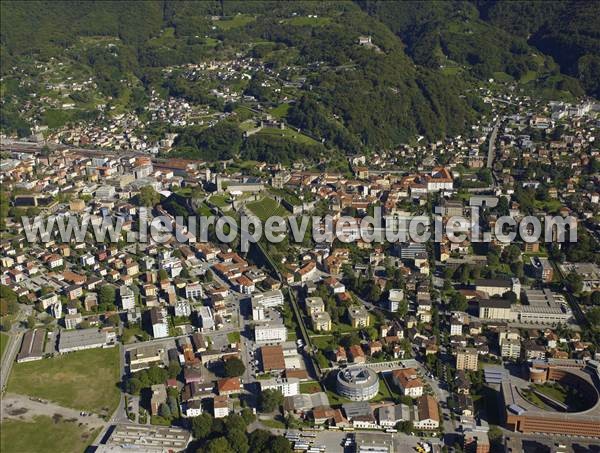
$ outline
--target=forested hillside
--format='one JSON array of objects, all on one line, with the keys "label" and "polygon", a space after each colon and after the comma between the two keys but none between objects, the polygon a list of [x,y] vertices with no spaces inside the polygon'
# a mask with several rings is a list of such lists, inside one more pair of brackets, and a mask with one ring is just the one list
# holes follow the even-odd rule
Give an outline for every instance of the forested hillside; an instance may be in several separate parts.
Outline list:
[{"label": "forested hillside", "polygon": [[494,25],[516,35],[524,38],[541,51],[553,57],[560,65],[563,72],[577,78],[588,93],[600,98],[600,2],[595,1],[585,2],[576,1],[520,2],[483,1],[480,6],[482,17]]},{"label": "forested hillside", "polygon": [[[394,2],[365,0],[358,2],[365,11],[382,21],[407,44],[407,51],[416,63],[434,68],[453,62],[472,67],[474,75],[483,78],[492,77],[495,72],[505,72],[519,80],[530,71],[540,71],[540,59],[532,58],[530,46],[554,59],[564,74],[574,77],[590,95],[600,96],[600,2],[590,1],[513,1],[483,0],[471,2],[460,1],[420,2],[416,1]],[[564,79],[560,81],[573,91],[578,89],[574,80]]]},{"label": "forested hillside", "polygon": [[[432,140],[463,132],[484,108],[475,92],[479,82],[494,78],[505,81],[518,81],[525,89],[538,90],[548,96],[598,94],[598,2],[575,2],[572,8],[559,4],[543,8],[534,2],[395,2],[373,1],[341,2],[252,2],[216,1],[192,2],[157,0],[140,2],[104,2],[72,1],[2,2],[0,46],[2,62],[3,130],[27,130],[27,120],[15,105],[36,87],[23,85],[13,68],[37,61],[59,60],[68,70],[92,76],[100,92],[74,100],[82,107],[103,96],[110,103],[120,102],[116,109],[141,109],[153,90],[164,96],[175,96],[219,110],[236,109],[213,95],[214,89],[223,87],[205,78],[192,79],[177,68],[187,64],[244,57],[259,59],[266,69],[233,86],[270,109],[287,102],[284,118],[291,126],[304,130],[324,146],[352,154],[362,148],[393,147],[422,135]],[[296,153],[294,146],[262,136],[234,147],[257,158],[284,150]],[[202,146],[202,131],[184,130],[178,142],[187,152],[206,158],[222,158],[222,153]],[[58,120],[80,121],[96,114],[81,109]],[[371,43],[359,42],[360,37],[371,36]],[[262,147],[265,141],[272,141],[268,151]],[[52,120],[41,118],[52,127]]]}]

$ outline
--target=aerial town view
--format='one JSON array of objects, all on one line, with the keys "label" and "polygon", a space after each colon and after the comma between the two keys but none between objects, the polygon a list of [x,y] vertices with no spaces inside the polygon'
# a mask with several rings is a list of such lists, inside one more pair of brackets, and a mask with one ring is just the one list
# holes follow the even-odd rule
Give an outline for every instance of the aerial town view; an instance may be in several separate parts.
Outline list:
[{"label": "aerial town view", "polygon": [[406,453],[600,453],[600,1],[453,1],[235,1],[231,0],[53,1],[0,1],[0,452],[5,453]]}]

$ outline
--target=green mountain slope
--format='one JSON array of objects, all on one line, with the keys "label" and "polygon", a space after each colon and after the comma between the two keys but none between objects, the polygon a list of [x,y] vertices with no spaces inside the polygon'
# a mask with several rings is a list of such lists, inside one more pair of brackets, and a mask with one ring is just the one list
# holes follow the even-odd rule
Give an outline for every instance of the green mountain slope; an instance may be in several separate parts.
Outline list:
[{"label": "green mountain slope", "polygon": [[[470,69],[471,74],[482,79],[488,78],[499,72],[507,73],[518,80],[533,73],[539,73],[552,68],[548,63],[534,57],[533,52],[541,52],[553,58],[565,75],[576,78],[588,93],[595,96],[599,96],[600,20],[600,3],[595,1],[521,1],[511,2],[492,0],[474,1],[391,2],[366,0],[358,2],[362,9],[388,25],[407,45],[407,51],[416,63],[432,67],[459,65]],[[575,94],[580,94],[572,79],[563,80]]]},{"label": "green mountain slope", "polygon": [[[463,132],[482,107],[474,91],[480,80],[499,77],[517,80],[526,86],[565,90],[577,95],[582,94],[579,82],[592,94],[597,94],[598,72],[597,30],[592,23],[583,25],[596,8],[582,2],[570,9],[565,31],[555,32],[552,26],[555,17],[566,13],[564,6],[550,8],[546,19],[539,7],[525,2],[403,2],[373,1],[343,2],[263,2],[212,1],[192,2],[159,0],[142,2],[44,1],[29,2],[1,1],[0,49],[4,79],[2,95],[4,99],[2,128],[27,129],[15,103],[37,89],[35,85],[24,88],[12,68],[56,57],[70,70],[93,75],[99,90],[92,97],[107,97],[117,104],[116,111],[141,108],[152,90],[204,104],[215,110],[233,109],[210,92],[224,84],[216,80],[186,78],[179,69],[164,73],[163,68],[207,61],[251,57],[260,59],[268,70],[251,73],[251,81],[241,81],[232,87],[256,98],[264,107],[275,108],[291,98],[290,106],[282,111],[291,125],[304,130],[327,147],[352,153],[361,149],[392,148],[422,135],[432,139]],[[202,153],[202,138],[198,131],[187,131],[183,143],[189,152],[212,159],[222,157],[219,152]],[[264,154],[262,139],[238,148],[254,156]],[[272,159],[276,151],[295,148],[281,143],[267,153]],[[540,50],[555,58],[563,71],[580,81],[560,75],[558,66]],[[359,43],[359,36],[371,36],[371,44]],[[301,79],[301,84],[285,85]],[[84,110],[76,118],[86,118]]]},{"label": "green mountain slope", "polygon": [[600,98],[600,2],[595,1],[535,2],[513,2],[483,1],[480,6],[482,17],[493,25],[516,35],[522,36],[541,51],[553,57],[559,64],[562,71],[578,79],[587,92]]}]

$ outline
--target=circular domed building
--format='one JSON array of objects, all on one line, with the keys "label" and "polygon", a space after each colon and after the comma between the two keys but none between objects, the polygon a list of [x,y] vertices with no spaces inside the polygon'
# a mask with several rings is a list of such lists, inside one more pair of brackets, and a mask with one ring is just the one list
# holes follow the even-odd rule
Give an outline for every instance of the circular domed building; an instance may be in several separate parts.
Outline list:
[{"label": "circular domed building", "polygon": [[379,380],[377,374],[371,369],[364,367],[353,367],[338,371],[337,377],[337,392],[344,397],[354,401],[367,401],[376,396],[379,390]]}]

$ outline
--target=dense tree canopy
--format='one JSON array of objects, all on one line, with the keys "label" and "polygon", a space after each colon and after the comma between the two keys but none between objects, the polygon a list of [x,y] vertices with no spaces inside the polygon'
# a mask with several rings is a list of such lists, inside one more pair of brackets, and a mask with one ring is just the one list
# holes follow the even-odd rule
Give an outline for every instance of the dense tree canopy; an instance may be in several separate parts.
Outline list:
[{"label": "dense tree canopy", "polygon": [[242,375],[245,371],[245,367],[243,361],[237,358],[231,358],[225,362],[224,367],[225,375],[228,377],[237,377]]},{"label": "dense tree canopy", "polygon": [[283,404],[283,397],[282,393],[278,390],[266,390],[261,392],[259,404],[262,411],[265,412],[272,412],[276,409]]},{"label": "dense tree canopy", "polygon": [[[518,80],[531,74],[540,74],[540,83],[581,95],[580,83],[589,93],[598,95],[600,66],[598,30],[598,2],[496,2],[390,2],[386,1],[326,2],[176,2],[158,0],[143,2],[3,2],[0,38],[3,71],[7,71],[24,56],[32,54],[41,59],[65,54],[90,69],[101,93],[112,98],[127,97],[127,106],[137,111],[146,102],[150,88],[222,111],[225,103],[210,90],[216,86],[206,79],[189,80],[176,71],[165,73],[161,68],[237,55],[246,43],[259,43],[246,50],[249,56],[258,57],[285,79],[293,66],[314,67],[287,114],[286,121],[323,141],[324,146],[354,153],[361,148],[394,147],[420,134],[433,139],[462,132],[484,107],[468,94],[473,78],[486,79],[502,72]],[[252,137],[245,142],[235,122],[224,121],[206,129],[183,128],[176,144],[179,154],[207,160],[228,159],[238,154],[271,162],[288,162],[302,155],[317,159],[324,149],[314,146],[304,146],[280,137]],[[244,93],[269,106],[286,98],[277,80],[258,70],[242,88]],[[1,129],[23,136],[29,135],[30,127],[13,104],[2,104]],[[214,27],[211,15],[231,17],[239,13],[252,15],[252,19],[235,27]],[[44,113],[46,123],[61,115],[60,122],[79,120],[98,112],[77,110]],[[293,13],[328,17],[327,27],[300,23],[291,26],[287,20]],[[11,76],[4,81],[6,94],[25,100],[30,89]],[[78,46],[78,38],[102,35],[116,40],[114,45]],[[553,56],[568,77],[552,77],[552,62],[532,56],[541,51]],[[356,45],[359,35],[371,35],[373,47]],[[71,93],[81,103],[93,99],[87,93]],[[469,72],[457,76],[444,70],[447,65]],[[132,89],[121,81],[132,80]]]}]

